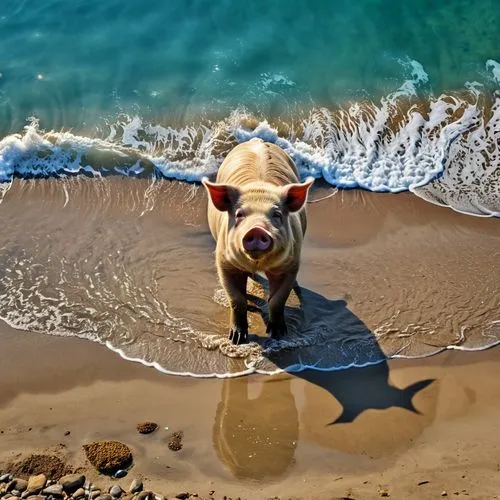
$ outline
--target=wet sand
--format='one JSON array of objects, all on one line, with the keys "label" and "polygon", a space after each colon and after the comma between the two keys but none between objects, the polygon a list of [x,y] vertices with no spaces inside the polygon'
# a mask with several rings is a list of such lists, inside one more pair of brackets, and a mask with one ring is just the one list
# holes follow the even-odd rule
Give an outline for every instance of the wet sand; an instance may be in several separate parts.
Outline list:
[{"label": "wet sand", "polygon": [[[16,331],[3,324],[0,329],[0,472],[8,462],[34,452],[55,452],[103,487],[116,481],[97,475],[85,460],[81,445],[100,439],[117,439],[132,447],[135,463],[127,478],[118,481],[125,487],[137,476],[145,478],[150,489],[170,497],[184,490],[206,497],[213,489],[215,498],[379,498],[386,488],[392,498],[437,498],[442,494],[492,499],[500,490],[500,463],[498,451],[500,366],[497,347],[481,352],[460,352],[451,348],[476,348],[500,338],[493,321],[498,320],[500,236],[499,220],[468,217],[428,204],[410,194],[380,195],[359,191],[346,191],[309,206],[309,226],[299,280],[303,293],[305,315],[312,334],[320,327],[329,335],[327,343],[287,351],[266,360],[275,367],[289,366],[299,359],[333,366],[339,346],[349,345],[342,356],[365,360],[356,346],[370,336],[378,355],[420,356],[448,348],[444,353],[424,359],[397,359],[367,367],[331,372],[307,371],[270,377],[257,375],[227,380],[174,377],[120,358],[118,354],[87,340]],[[102,181],[95,180],[16,182],[0,206],[4,224],[0,248],[3,254],[2,308],[16,319],[22,312],[40,332],[65,331],[119,344],[127,354],[185,369],[205,368],[237,372],[237,360],[188,342],[174,341],[164,333],[188,324],[217,336],[224,335],[228,311],[212,299],[217,286],[213,264],[213,244],[205,224],[203,192],[174,183],[112,178]],[[62,313],[46,320],[47,299],[63,298]],[[170,433],[184,431],[183,449],[175,453],[167,448]],[[137,422],[156,421],[161,427],[152,435],[138,435]],[[253,313],[250,322],[255,333],[263,336],[263,318]],[[313,200],[332,193],[330,187],[316,187]],[[63,282],[65,295],[54,285]],[[36,295],[22,295],[35,288]]]},{"label": "wet sand", "polygon": [[[255,376],[222,380],[198,380],[167,376],[136,363],[127,362],[104,347],[87,341],[20,332],[1,326],[2,362],[0,366],[0,471],[10,462],[35,452],[56,454],[75,467],[82,467],[87,477],[103,488],[118,481],[125,489],[134,477],[143,477],[148,488],[170,497],[184,490],[205,497],[215,489],[214,497],[269,498],[378,498],[385,487],[393,498],[438,498],[444,490],[451,497],[498,498],[500,475],[498,436],[500,429],[500,365],[497,348],[479,353],[448,352],[425,360],[396,360],[373,367],[333,373],[305,372],[297,375]],[[134,465],[126,479],[114,480],[98,475],[85,460],[81,445],[99,439],[116,439],[130,445],[134,453]],[[170,432],[184,430],[184,448],[175,453],[166,446]],[[151,435],[138,435],[135,425],[144,420],[158,421],[160,428]]]},{"label": "wet sand", "polygon": [[[214,245],[206,224],[206,196],[201,188],[176,182],[115,178],[36,181],[16,181],[0,206],[4,230],[0,238],[0,316],[21,328],[42,333],[64,333],[106,342],[126,355],[153,363],[172,373],[215,374],[238,373],[247,369],[249,357],[256,369],[270,371],[300,364],[329,369],[380,360],[384,355],[415,357],[432,354],[446,347],[476,349],[500,341],[500,303],[498,261],[500,254],[500,227],[498,220],[464,216],[425,202],[411,194],[384,195],[355,190],[342,192],[308,207],[309,221],[299,276],[300,292],[287,311],[289,334],[281,346],[264,354],[266,304],[249,316],[252,347],[235,349],[219,341],[227,326],[227,309],[217,298],[221,291],[216,276],[213,253]],[[316,187],[312,194],[313,201],[331,193],[330,187]]]}]

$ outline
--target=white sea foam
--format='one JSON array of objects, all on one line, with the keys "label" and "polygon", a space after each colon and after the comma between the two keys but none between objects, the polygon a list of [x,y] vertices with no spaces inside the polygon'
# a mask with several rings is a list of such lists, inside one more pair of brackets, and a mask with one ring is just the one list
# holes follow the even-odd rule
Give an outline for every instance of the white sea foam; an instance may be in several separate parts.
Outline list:
[{"label": "white sea foam", "polygon": [[[110,124],[107,133],[100,138],[90,138],[67,132],[43,132],[34,120],[21,133],[8,136],[0,141],[0,181],[9,182],[13,176],[28,177],[65,176],[79,174],[100,176],[112,173],[132,176],[152,175],[192,182],[215,173],[226,154],[238,142],[243,142],[255,137],[277,144],[293,158],[303,176],[310,175],[342,188],[360,188],[380,192],[398,192],[409,190],[427,200],[469,214],[491,216],[500,213],[499,173],[500,109],[499,96],[489,102],[481,82],[467,82],[461,94],[415,99],[429,79],[424,69],[417,61],[402,61],[410,77],[396,90],[377,103],[359,102],[335,110],[313,109],[306,117],[292,119],[285,134],[265,119],[257,119],[244,110],[236,110],[224,120],[176,128],[146,123],[139,117],[125,117]],[[263,81],[267,86],[294,84],[278,75],[266,75]],[[499,81],[500,64],[490,59],[485,65],[495,81]],[[257,125],[248,127],[249,118]]]}]

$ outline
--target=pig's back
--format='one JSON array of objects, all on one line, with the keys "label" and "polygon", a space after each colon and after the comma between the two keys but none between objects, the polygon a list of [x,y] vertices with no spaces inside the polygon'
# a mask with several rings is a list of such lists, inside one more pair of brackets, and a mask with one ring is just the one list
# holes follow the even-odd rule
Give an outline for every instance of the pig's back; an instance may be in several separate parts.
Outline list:
[{"label": "pig's back", "polygon": [[262,181],[278,186],[299,182],[298,173],[294,164],[288,155],[280,148],[273,144],[264,142],[260,139],[255,138],[235,147],[226,158],[219,169],[216,182],[241,186],[251,182]]}]

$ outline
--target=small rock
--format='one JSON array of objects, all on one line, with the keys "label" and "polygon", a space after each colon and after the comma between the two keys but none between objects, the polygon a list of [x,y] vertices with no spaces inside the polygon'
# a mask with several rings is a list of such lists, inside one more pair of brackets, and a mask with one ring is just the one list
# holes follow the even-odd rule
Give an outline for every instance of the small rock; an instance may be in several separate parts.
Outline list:
[{"label": "small rock", "polygon": [[378,489],[378,494],[382,497],[389,497],[390,495],[387,487],[385,486],[379,486]]},{"label": "small rock", "polygon": [[72,433],[68,430],[66,432],[65,430],[64,436],[68,436]]},{"label": "small rock", "polygon": [[168,448],[172,451],[180,451],[183,447],[183,442],[182,444],[184,433],[183,435],[183,431],[177,431],[179,432],[174,432],[169,438],[167,444]]},{"label": "small rock", "polygon": [[53,484],[43,489],[43,494],[47,495],[62,496],[63,496],[63,486],[60,484]]},{"label": "small rock", "polygon": [[122,495],[123,491],[121,487],[120,486],[116,484],[117,485],[112,486],[109,492],[112,497],[118,498]]},{"label": "small rock", "polygon": [[38,474],[40,475],[31,476],[28,481],[27,489],[30,493],[35,494],[39,493],[45,486],[47,478],[44,474]]},{"label": "small rock", "polygon": [[71,493],[77,490],[83,486],[85,482],[85,476],[81,474],[70,474],[60,478],[59,482],[63,487],[64,491],[67,493]]},{"label": "small rock", "polygon": [[151,500],[151,499],[153,495],[151,491],[141,491],[137,496],[137,500]]},{"label": "small rock", "polygon": [[21,492],[25,491],[27,489],[28,485],[28,481],[25,480],[20,478],[14,478],[10,483],[7,488],[7,491],[17,490]]},{"label": "small rock", "polygon": [[446,497],[448,495],[446,491],[442,491],[441,494],[442,497]]},{"label": "small rock", "polygon": [[143,490],[143,482],[139,479],[134,479],[131,484],[129,490],[129,492],[133,493],[137,493]]},{"label": "small rock", "polygon": [[114,477],[118,478],[122,478],[126,476],[128,473],[128,471],[123,469],[121,469],[115,472]]},{"label": "small rock", "polygon": [[96,500],[113,500],[113,498],[112,496],[108,494],[103,494],[105,495],[101,495],[97,497],[96,496]]},{"label": "small rock", "polygon": [[32,500],[46,500],[46,498],[44,496],[40,495],[31,495],[27,497],[27,499]]},{"label": "small rock", "polygon": [[419,482],[418,481],[417,486],[421,486],[424,485],[429,484],[430,481],[426,480],[424,480]]},{"label": "small rock", "polygon": [[11,495],[16,496],[14,497],[19,497],[21,496],[21,492],[19,490],[15,489],[10,491]]},{"label": "small rock", "polygon": [[149,434],[153,432],[158,428],[158,424],[154,422],[150,422],[149,421],[145,422],[137,423],[136,427],[137,431],[142,434]]},{"label": "small rock", "polygon": [[101,492],[101,490],[93,490],[90,495],[92,499],[94,499],[100,496]]},{"label": "small rock", "polygon": [[85,491],[84,488],[79,488],[73,493],[72,497],[76,499],[82,497],[86,496],[85,495]]},{"label": "small rock", "polygon": [[7,473],[0,476],[0,482],[8,482],[12,479],[12,475],[8,473]]},{"label": "small rock", "polygon": [[85,490],[91,490],[93,486],[89,479],[86,479],[84,483],[84,486],[83,486]]},{"label": "small rock", "polygon": [[189,498],[190,494],[187,492],[182,492],[178,494],[177,494],[175,498],[182,500],[185,500]]}]

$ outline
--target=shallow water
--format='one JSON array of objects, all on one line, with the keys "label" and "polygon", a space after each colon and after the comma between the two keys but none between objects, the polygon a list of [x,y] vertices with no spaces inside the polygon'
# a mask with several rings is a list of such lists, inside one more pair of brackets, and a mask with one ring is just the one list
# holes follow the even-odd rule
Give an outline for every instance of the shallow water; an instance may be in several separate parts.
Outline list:
[{"label": "shallow water", "polygon": [[[403,194],[390,198],[382,194],[347,191],[309,206],[309,227],[299,279],[300,286],[290,297],[287,308],[288,336],[279,342],[265,336],[265,282],[254,282],[248,289],[254,312],[250,313],[250,344],[236,347],[225,338],[228,312],[215,274],[212,240],[205,222],[205,197],[201,189],[166,180],[153,181],[115,177],[107,179],[16,180],[1,204],[3,228],[0,244],[0,316],[16,328],[59,335],[73,335],[103,343],[123,356],[152,366],[169,373],[199,376],[224,376],[255,372],[299,371],[307,367],[328,370],[379,363],[387,357],[417,357],[430,355],[447,348],[468,350],[483,349],[500,342],[498,276],[495,271],[499,253],[500,232],[494,219],[477,219],[453,214]],[[330,190],[318,188],[312,195],[317,200]]]}]

